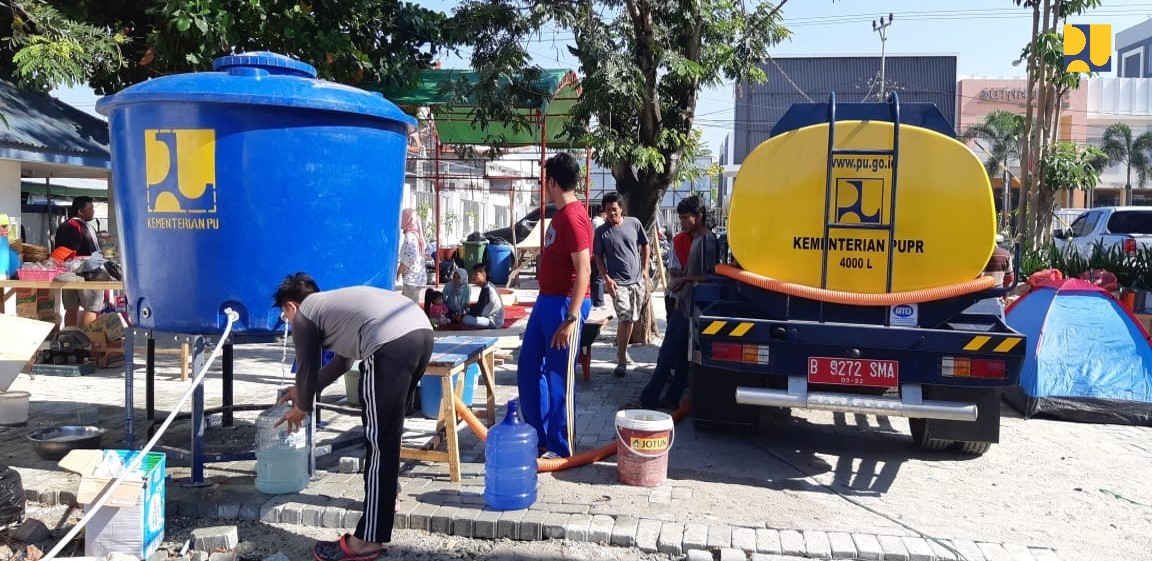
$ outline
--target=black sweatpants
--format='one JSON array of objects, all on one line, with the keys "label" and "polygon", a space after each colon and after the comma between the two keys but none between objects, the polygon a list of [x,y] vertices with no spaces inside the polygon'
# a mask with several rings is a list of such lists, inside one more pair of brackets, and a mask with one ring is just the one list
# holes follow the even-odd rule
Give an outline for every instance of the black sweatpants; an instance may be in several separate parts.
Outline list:
[{"label": "black sweatpants", "polygon": [[365,493],[363,515],[355,531],[355,536],[368,542],[386,543],[391,541],[394,522],[402,434],[407,405],[428,364],[433,346],[433,330],[422,328],[383,345],[368,359],[361,361],[360,400],[363,405],[362,416],[367,451],[364,471]]}]

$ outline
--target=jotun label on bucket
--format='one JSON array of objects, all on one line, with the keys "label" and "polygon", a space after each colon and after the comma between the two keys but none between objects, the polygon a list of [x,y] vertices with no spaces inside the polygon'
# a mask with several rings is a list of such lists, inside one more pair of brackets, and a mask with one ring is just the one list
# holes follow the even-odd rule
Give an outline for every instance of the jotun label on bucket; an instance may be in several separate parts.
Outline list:
[{"label": "jotun label on bucket", "polygon": [[669,444],[669,438],[666,436],[643,438],[633,437],[630,440],[630,447],[635,450],[640,451],[660,451],[666,449]]}]

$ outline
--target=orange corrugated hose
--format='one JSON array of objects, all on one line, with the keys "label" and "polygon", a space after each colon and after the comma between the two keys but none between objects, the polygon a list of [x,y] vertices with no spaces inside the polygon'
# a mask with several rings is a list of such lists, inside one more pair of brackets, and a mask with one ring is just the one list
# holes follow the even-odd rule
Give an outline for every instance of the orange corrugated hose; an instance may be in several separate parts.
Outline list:
[{"label": "orange corrugated hose", "polygon": [[934,288],[902,292],[879,294],[866,294],[829,290],[780,281],[754,273],[726,264],[719,264],[714,271],[718,274],[757,287],[794,296],[825,302],[849,305],[872,306],[889,306],[938,300],[977,292],[993,288],[995,281],[992,277],[980,277],[972,280]]},{"label": "orange corrugated hose", "polygon": [[[547,472],[560,471],[585,465],[602,460],[615,454],[617,450],[617,442],[612,442],[595,449],[586,451],[566,458],[552,459],[538,459],[538,472]],[[453,394],[453,403],[457,414],[482,441],[486,440],[488,430],[482,421],[461,401]],[[672,413],[673,421],[677,422],[685,416],[690,410],[690,402],[686,399],[681,405],[679,409]]]}]

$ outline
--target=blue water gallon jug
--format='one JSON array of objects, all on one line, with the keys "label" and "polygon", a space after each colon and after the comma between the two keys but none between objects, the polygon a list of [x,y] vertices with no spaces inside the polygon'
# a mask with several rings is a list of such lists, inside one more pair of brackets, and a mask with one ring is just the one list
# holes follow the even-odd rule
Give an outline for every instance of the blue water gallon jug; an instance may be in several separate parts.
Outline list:
[{"label": "blue water gallon jug", "polygon": [[512,400],[508,404],[506,417],[503,422],[490,430],[486,441],[485,456],[485,486],[484,497],[487,507],[496,510],[517,510],[530,507],[535,501],[537,496],[537,434],[535,428],[522,421],[518,414],[518,401]]},{"label": "blue water gallon jug", "polygon": [[[309,448],[306,428],[300,428],[294,433],[288,432],[286,422],[278,427],[274,426],[293,405],[285,403],[271,408],[261,413],[257,418],[256,467],[256,489],[262,493],[271,494],[295,493],[305,488],[309,481]],[[303,427],[309,426],[309,417],[304,418]]]}]

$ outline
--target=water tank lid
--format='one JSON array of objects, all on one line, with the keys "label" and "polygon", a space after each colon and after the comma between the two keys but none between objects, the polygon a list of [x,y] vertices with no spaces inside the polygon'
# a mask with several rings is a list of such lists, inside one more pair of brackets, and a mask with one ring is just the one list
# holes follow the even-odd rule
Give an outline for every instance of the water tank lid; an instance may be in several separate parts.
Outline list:
[{"label": "water tank lid", "polygon": [[235,55],[225,56],[215,59],[212,66],[214,71],[227,71],[235,67],[256,68],[267,70],[270,74],[287,75],[293,75],[308,78],[317,78],[316,68],[311,65],[280,54],[264,51],[256,51]]},{"label": "water tank lid", "polygon": [[153,79],[133,85],[117,93],[99,99],[95,110],[106,116],[118,107],[154,103],[186,103],[258,105],[320,110],[375,117],[415,126],[417,121],[379,93],[371,92],[343,84],[318,79],[314,66],[279,54],[259,51],[221,57],[213,62],[213,71],[172,75]]}]

